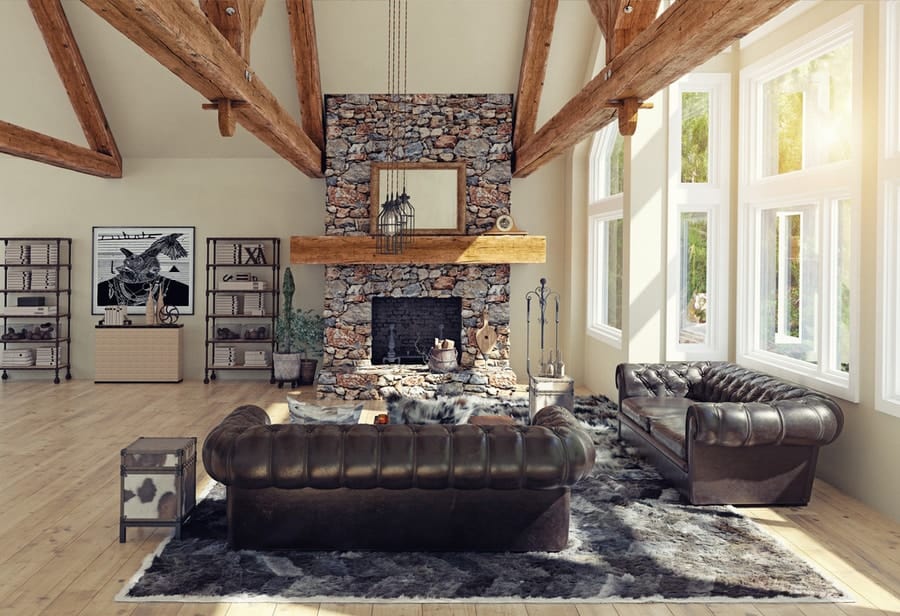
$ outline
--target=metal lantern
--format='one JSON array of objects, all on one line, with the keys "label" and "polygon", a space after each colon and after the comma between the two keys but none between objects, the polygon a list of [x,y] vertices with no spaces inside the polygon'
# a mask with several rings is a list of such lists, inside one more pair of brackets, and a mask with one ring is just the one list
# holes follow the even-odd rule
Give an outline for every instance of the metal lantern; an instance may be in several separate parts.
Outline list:
[{"label": "metal lantern", "polygon": [[376,249],[379,254],[397,254],[402,253],[404,240],[406,236],[405,219],[402,213],[400,203],[393,195],[389,195],[387,199],[381,206],[377,221]]}]

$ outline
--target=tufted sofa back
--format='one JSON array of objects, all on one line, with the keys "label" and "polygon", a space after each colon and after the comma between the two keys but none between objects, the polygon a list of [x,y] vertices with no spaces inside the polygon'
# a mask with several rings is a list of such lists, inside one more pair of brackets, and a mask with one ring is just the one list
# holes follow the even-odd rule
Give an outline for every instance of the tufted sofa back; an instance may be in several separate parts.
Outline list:
[{"label": "tufted sofa back", "polygon": [[690,397],[695,400],[707,402],[769,402],[802,398],[817,393],[800,385],[789,383],[768,375],[728,362],[710,362],[703,377],[692,389]]},{"label": "tufted sofa back", "polygon": [[685,397],[700,402],[767,402],[802,398],[809,395],[821,395],[808,388],[781,380],[730,362],[697,361],[693,362],[675,362],[655,364],[623,364],[617,371],[617,384],[621,399],[638,396],[656,396]]},{"label": "tufted sofa back", "polygon": [[418,425],[366,425],[284,424],[270,425],[267,413],[257,406],[248,405],[237,408],[209,433],[203,448],[203,460],[208,473],[223,484],[243,488],[311,488],[466,489],[552,489],[571,485],[587,475],[593,465],[595,453],[591,439],[569,412],[560,407],[546,407],[535,416],[532,426]]}]

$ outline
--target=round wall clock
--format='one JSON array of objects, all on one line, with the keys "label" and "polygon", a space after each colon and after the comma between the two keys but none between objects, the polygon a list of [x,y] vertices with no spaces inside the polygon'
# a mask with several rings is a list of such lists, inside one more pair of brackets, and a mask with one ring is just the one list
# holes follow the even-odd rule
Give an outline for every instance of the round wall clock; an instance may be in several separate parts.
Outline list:
[{"label": "round wall clock", "polygon": [[514,221],[511,216],[507,215],[502,215],[497,217],[495,225],[497,231],[502,232],[507,232],[512,231],[515,227]]}]

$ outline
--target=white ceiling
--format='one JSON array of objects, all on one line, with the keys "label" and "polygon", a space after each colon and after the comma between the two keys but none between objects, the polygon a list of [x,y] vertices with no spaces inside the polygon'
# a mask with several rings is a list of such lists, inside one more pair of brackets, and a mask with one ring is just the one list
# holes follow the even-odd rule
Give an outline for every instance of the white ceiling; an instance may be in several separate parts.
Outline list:
[{"label": "white ceiling", "polygon": [[[275,153],[239,127],[233,138],[220,138],[214,113],[200,109],[204,99],[77,0],[64,0],[63,4],[123,157],[181,158],[274,157]],[[529,0],[409,0],[408,92],[512,93],[516,91],[529,4]],[[0,69],[5,77],[0,104],[0,119],[82,145],[85,141],[25,0],[0,0]],[[387,0],[318,0],[314,3],[323,93],[385,92]],[[582,87],[592,56],[597,27],[585,0],[564,0],[560,5],[538,121],[539,125]],[[296,119],[299,115],[284,1],[269,0],[252,41],[251,65],[258,76]]]}]

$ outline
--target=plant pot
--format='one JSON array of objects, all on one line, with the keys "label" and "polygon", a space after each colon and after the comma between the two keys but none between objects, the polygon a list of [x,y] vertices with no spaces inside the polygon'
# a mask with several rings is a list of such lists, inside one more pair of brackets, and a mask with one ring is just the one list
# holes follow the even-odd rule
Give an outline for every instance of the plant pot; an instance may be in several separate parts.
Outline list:
[{"label": "plant pot", "polygon": [[301,359],[299,366],[299,381],[300,385],[311,385],[314,383],[317,364],[317,359]]},{"label": "plant pot", "polygon": [[273,367],[274,377],[280,386],[285,382],[289,382],[292,384],[299,381],[300,377],[301,354],[297,353],[273,353]]}]

